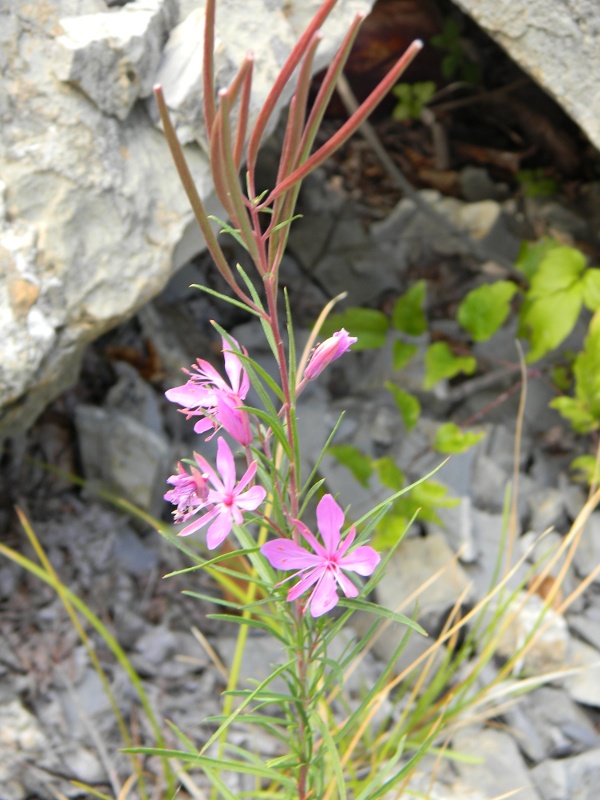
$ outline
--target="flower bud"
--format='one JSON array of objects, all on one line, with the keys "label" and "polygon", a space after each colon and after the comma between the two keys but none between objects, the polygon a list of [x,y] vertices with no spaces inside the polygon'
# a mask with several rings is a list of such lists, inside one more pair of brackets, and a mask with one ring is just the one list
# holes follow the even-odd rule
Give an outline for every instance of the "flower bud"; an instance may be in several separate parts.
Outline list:
[{"label": "flower bud", "polygon": [[345,329],[341,329],[340,331],[336,332],[329,338],[316,347],[307,366],[304,371],[304,377],[308,380],[313,380],[322,372],[324,368],[349,350],[350,346],[357,341],[357,337],[351,337]]}]

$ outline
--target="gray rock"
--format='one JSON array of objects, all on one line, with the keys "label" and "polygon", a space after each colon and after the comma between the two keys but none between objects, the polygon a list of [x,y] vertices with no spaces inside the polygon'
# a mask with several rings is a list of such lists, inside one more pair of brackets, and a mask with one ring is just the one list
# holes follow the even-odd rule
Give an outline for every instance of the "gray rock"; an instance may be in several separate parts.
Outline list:
[{"label": "gray rock", "polygon": [[455,0],[456,4],[475,19],[481,27],[505,49],[511,57],[536,79],[583,129],[593,144],[600,149],[600,91],[595,77],[600,71],[600,8],[595,0],[575,0],[569,3],[553,0],[532,4],[524,0],[501,0],[497,3],[490,0]]},{"label": "gray rock", "polygon": [[138,98],[148,97],[152,91],[162,50],[170,29],[175,25],[178,11],[176,0],[135,0],[116,11],[61,18],[60,24],[66,33],[56,39],[58,47],[54,70],[57,77],[78,87],[105,113],[122,120],[126,119]]},{"label": "gray rock", "polygon": [[454,198],[444,197],[435,190],[422,190],[419,195],[436,212],[443,217],[453,226],[468,236],[449,232],[441,227],[440,223],[417,207],[413,200],[406,198],[401,200],[391,214],[383,221],[372,226],[371,231],[385,253],[391,250],[396,253],[397,262],[413,264],[425,260],[434,253],[446,255],[465,255],[472,252],[473,246],[468,237],[474,241],[481,252],[502,262],[515,260],[520,245],[519,241],[509,230],[500,205],[490,199],[472,203],[464,203]]},{"label": "gray rock", "polygon": [[[537,594],[529,595],[520,592],[509,604],[503,613],[504,619],[507,623],[497,644],[496,653],[504,661],[516,656],[515,669],[519,674],[539,676],[564,668],[570,646],[570,638],[565,618],[550,608],[545,609],[543,600]],[[523,656],[517,655],[526,644],[526,651]]]},{"label": "gray rock", "polygon": [[147,546],[137,534],[128,525],[122,525],[115,533],[113,549],[113,554],[116,563],[120,569],[124,569],[132,575],[138,576],[147,575],[158,568],[158,556],[156,551]]},{"label": "gray rock", "polygon": [[2,800],[25,800],[32,785],[28,778],[30,760],[36,762],[48,747],[47,739],[34,716],[26,710],[17,698],[7,703],[0,704],[0,785],[2,789]]},{"label": "gray rock", "polygon": [[504,507],[507,486],[511,478],[510,474],[506,471],[493,459],[483,453],[479,452],[472,470],[471,494],[474,505],[489,512],[501,512]]},{"label": "gray rock", "polygon": [[[593,512],[587,521],[581,538],[574,556],[574,562],[575,568],[581,577],[587,577],[600,563],[600,512]],[[596,586],[600,584],[600,575],[597,575],[593,582]]]},{"label": "gray rock", "polygon": [[163,505],[162,495],[165,491],[165,478],[171,466],[171,448],[167,439],[126,414],[89,405],[79,405],[76,410],[76,422],[84,474],[87,480],[99,482],[118,497],[122,497],[156,516],[160,515]]},{"label": "gray rock", "polygon": [[[511,728],[511,732],[516,738],[521,749],[530,760],[537,762],[550,758],[564,758],[592,748],[600,746],[600,736],[587,715],[573,701],[563,689],[548,686],[544,686],[522,696],[514,711],[521,711],[521,717],[513,721],[508,711],[507,716]],[[535,737],[541,746],[535,753],[532,747],[532,742]],[[525,719],[532,726],[534,737],[523,723]]]},{"label": "gray rock", "polygon": [[472,597],[469,589],[470,581],[462,566],[457,562],[451,549],[443,536],[435,533],[424,537],[405,538],[396,549],[389,560],[383,577],[376,589],[378,602],[383,606],[393,611],[398,611],[410,617],[418,610],[418,619],[430,633],[438,630],[445,614],[449,612],[459,597],[467,589],[463,602],[468,602]]},{"label": "gray rock", "polygon": [[486,200],[503,200],[507,195],[509,190],[507,185],[495,183],[491,178],[487,170],[483,168],[469,165],[462,169],[459,175],[459,182],[461,194],[467,202],[476,202]]},{"label": "gray rock", "polygon": [[[461,563],[466,564],[472,564],[476,562],[479,554],[473,532],[473,519],[471,497],[463,496],[457,506],[450,508],[438,508],[436,512],[442,524],[441,531],[446,537],[452,548],[459,556]],[[433,532],[438,531],[438,526],[433,523],[428,523],[428,529]]]},{"label": "gray rock", "polygon": [[576,668],[575,674],[570,675],[564,679],[564,687],[571,697],[576,701],[584,705],[600,708],[600,652],[585,642],[572,639],[570,644],[567,662],[565,666]]},{"label": "gray rock", "polygon": [[568,621],[571,631],[575,633],[581,638],[600,652],[600,619],[594,617],[589,608],[580,613],[568,615]]},{"label": "gray rock", "polygon": [[564,498],[562,493],[557,487],[556,489],[545,487],[533,492],[528,492],[526,498],[529,509],[529,524],[532,529],[540,533],[550,528],[556,528],[561,529],[566,523],[566,515]]},{"label": "gray rock", "polygon": [[600,788],[600,748],[569,758],[548,760],[536,766],[529,772],[542,800],[595,800],[598,796],[598,792]]},{"label": "gray rock", "polygon": [[113,366],[119,378],[108,392],[104,402],[104,407],[127,415],[141,423],[145,427],[159,435],[164,433],[163,419],[160,410],[157,394],[147,382],[143,380],[137,370],[125,362],[120,361]]},{"label": "gray rock", "polygon": [[477,789],[487,798],[498,797],[506,793],[517,790],[516,796],[521,800],[540,800],[540,796],[531,781],[524,761],[513,739],[505,733],[495,730],[470,727],[460,730],[452,738],[453,749],[462,754],[473,756],[481,759],[481,763],[468,763],[458,760],[455,764],[458,775],[466,785]]}]

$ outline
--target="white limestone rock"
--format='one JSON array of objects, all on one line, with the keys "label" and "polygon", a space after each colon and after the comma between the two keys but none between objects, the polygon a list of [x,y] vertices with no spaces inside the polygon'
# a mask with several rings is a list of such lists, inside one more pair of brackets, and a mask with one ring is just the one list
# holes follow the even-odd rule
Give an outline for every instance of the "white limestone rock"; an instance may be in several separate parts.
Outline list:
[{"label": "white limestone rock", "polygon": [[[161,132],[155,128],[142,104],[136,103],[127,111],[132,96],[118,84],[127,54],[136,53],[137,96],[142,96],[153,83],[154,46],[162,37],[148,21],[152,44],[142,56],[132,30],[147,10],[156,9],[165,30],[171,22],[172,0],[142,0],[108,11],[100,0],[47,0],[43,3],[3,3],[0,14],[0,174],[6,187],[0,212],[0,437],[29,426],[45,406],[76,379],[83,349],[98,336],[128,318],[159,293],[176,270],[205,248]],[[59,37],[68,35],[60,20],[102,13],[123,22],[123,35],[130,35],[118,47],[99,25],[100,51],[90,42],[84,72],[73,72],[69,80],[79,79],[84,90],[95,94],[92,101],[70,83],[57,79]],[[266,1],[235,5],[235,29],[244,29],[250,20],[263,19],[264,27],[254,27],[254,48],[258,56],[269,47],[273,18],[265,19]],[[195,144],[185,147],[188,161],[208,213],[224,216],[214,193],[205,155]],[[339,44],[356,9],[369,7],[367,0],[340,0],[336,26],[325,29],[329,48]],[[283,19],[282,8],[294,19],[307,13],[308,3],[273,0],[270,14]],[[258,86],[271,76],[257,56],[255,74]],[[290,48],[295,30],[290,23],[278,57]],[[95,75],[96,90],[89,89],[84,75]],[[261,95],[258,91],[251,104],[254,115]],[[125,60],[107,52],[114,45]],[[82,23],[66,22],[72,33]],[[73,56],[73,70],[81,56]]]},{"label": "white limestone rock", "polygon": [[600,72],[600,4],[595,0],[539,0],[533,3],[528,0],[454,0],[455,4],[467,13],[519,63],[562,107],[582,128],[596,148],[600,148],[600,84],[597,79]]},{"label": "white limestone rock", "polygon": [[70,82],[79,88],[105,113],[124,121],[139,97],[147,97],[151,94],[162,49],[170,30],[176,24],[178,9],[176,0],[136,0],[121,8],[107,12],[60,18],[60,24],[66,33],[57,39],[58,49],[54,72],[60,80]]}]

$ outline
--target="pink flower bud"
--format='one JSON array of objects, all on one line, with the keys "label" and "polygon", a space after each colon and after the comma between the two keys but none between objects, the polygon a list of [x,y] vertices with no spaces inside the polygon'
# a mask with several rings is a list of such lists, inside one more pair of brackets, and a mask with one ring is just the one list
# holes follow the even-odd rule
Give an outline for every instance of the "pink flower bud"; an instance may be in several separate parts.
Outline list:
[{"label": "pink flower bud", "polygon": [[349,350],[350,346],[357,341],[357,337],[351,337],[345,329],[341,329],[318,346],[314,351],[309,362],[304,371],[304,377],[308,380],[313,380],[322,372],[324,368]]}]

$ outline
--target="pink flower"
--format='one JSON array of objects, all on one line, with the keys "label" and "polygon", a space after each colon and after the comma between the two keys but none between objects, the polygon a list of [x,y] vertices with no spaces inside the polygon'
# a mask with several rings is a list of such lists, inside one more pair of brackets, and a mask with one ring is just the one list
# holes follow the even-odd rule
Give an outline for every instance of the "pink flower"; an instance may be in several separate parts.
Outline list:
[{"label": "pink flower", "polygon": [[358,341],[356,337],[351,337],[345,329],[341,329],[340,331],[336,332],[329,338],[316,347],[304,371],[304,377],[309,380],[315,379],[323,370],[327,366],[332,362],[348,351],[351,345]]},{"label": "pink flower", "polygon": [[196,467],[192,466],[189,475],[179,461],[177,474],[170,476],[166,481],[175,487],[165,493],[164,499],[177,506],[174,512],[174,521],[177,523],[186,521],[205,505],[208,494],[208,488],[206,478]]},{"label": "pink flower", "polygon": [[243,522],[243,511],[254,511],[266,497],[266,490],[260,486],[253,486],[245,491],[245,487],[252,481],[257,469],[257,462],[251,463],[236,487],[236,469],[233,455],[227,442],[222,437],[218,438],[216,463],[218,474],[202,456],[195,454],[195,460],[213,488],[208,490],[204,507],[209,507],[208,512],[185,527],[178,535],[185,536],[192,534],[212,521],[207,533],[207,547],[212,550],[219,546],[230,532],[234,522],[240,526]]},{"label": "pink flower", "polygon": [[[188,370],[184,370],[190,377],[184,385],[170,389],[165,394],[167,399],[182,406],[182,410],[188,417],[200,415],[204,418],[195,423],[194,429],[196,433],[202,433],[212,429],[215,433],[221,426],[242,446],[250,445],[252,438],[248,413],[240,408],[243,404],[250,386],[248,376],[238,356],[231,351],[229,343],[223,338],[223,348],[225,369],[230,381],[229,385],[208,361],[200,359]],[[237,342],[232,340],[237,347]]]},{"label": "pink flower", "polygon": [[312,617],[318,617],[332,609],[338,602],[337,583],[347,597],[357,597],[358,589],[344,574],[343,570],[366,576],[370,576],[381,558],[371,546],[360,546],[348,553],[356,535],[356,529],[352,527],[340,545],[340,531],[344,521],[343,511],[331,495],[327,494],[320,501],[317,507],[317,524],[325,545],[321,545],[307,527],[300,520],[292,520],[294,525],[315,552],[311,553],[293,541],[282,538],[266,542],[260,550],[274,568],[282,570],[298,570],[288,580],[302,576],[297,584],[290,589],[287,596],[287,601],[293,601],[314,585],[313,589],[303,611],[310,609]]}]

